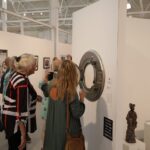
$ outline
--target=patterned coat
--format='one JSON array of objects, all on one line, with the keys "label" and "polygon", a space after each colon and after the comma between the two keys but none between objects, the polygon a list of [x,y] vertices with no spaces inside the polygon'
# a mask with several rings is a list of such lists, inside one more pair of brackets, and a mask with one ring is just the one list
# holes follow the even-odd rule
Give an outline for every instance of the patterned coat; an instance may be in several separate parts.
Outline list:
[{"label": "patterned coat", "polygon": [[36,129],[36,118],[35,114],[36,108],[36,101],[37,95],[33,87],[26,76],[17,72],[14,72],[10,78],[6,91],[6,95],[4,95],[4,99],[3,112],[3,122],[6,134],[6,138],[8,138],[18,131],[18,122],[21,121],[27,126],[27,131],[30,132],[34,132]]}]

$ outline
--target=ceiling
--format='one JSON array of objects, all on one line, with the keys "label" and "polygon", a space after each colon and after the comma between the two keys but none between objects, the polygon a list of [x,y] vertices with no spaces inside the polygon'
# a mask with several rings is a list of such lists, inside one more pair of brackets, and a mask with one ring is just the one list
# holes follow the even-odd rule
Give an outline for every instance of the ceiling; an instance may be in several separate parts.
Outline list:
[{"label": "ceiling", "polygon": [[[19,31],[20,29],[21,22],[23,22],[24,28],[33,30],[37,30],[37,31],[45,27],[50,25],[50,21],[51,19],[50,17],[53,10],[50,9],[52,9],[51,5],[55,3],[59,4],[58,5],[58,13],[59,19],[58,23],[59,29],[66,31],[71,33],[72,29],[72,13],[95,2],[99,0],[0,0],[0,8],[5,8],[8,12],[7,13],[7,17],[6,22],[8,31],[10,31],[14,30]],[[127,0],[131,5],[131,9],[127,9],[127,16],[150,19],[150,0]],[[35,22],[31,21],[34,20],[38,22],[42,22],[44,24],[39,24]],[[30,18],[33,20],[28,20],[27,22],[26,18]],[[2,21],[2,15],[1,17],[0,21],[1,19]]]},{"label": "ceiling", "polygon": [[127,16],[135,17],[140,18],[150,19],[150,0],[128,0],[128,1],[131,5],[131,9],[128,9],[127,12]]},{"label": "ceiling", "polygon": [[[6,9],[16,14],[18,14],[24,17],[27,17],[46,24],[49,24],[50,20],[51,6],[51,0],[1,0],[0,3],[1,8],[2,6],[2,1],[7,1],[7,6],[4,6]],[[72,29],[72,13],[88,5],[97,1],[98,0],[58,0],[58,5],[59,24],[59,28],[63,30],[68,31],[70,32]],[[11,14],[11,16],[8,12],[7,17],[7,24],[9,28],[14,28],[18,26],[21,19]],[[32,28],[34,23],[26,23],[25,23],[28,27],[31,24]],[[57,1],[57,0],[52,0],[55,1]]]}]

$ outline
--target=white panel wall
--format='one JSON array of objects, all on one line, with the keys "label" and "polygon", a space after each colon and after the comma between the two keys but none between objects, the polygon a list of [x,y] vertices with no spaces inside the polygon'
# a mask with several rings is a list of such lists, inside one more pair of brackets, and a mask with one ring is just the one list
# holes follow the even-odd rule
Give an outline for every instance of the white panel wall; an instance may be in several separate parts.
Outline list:
[{"label": "white panel wall", "polygon": [[[106,81],[104,91],[101,98],[95,102],[90,102],[87,100],[85,100],[86,107],[86,111],[83,118],[83,128],[86,140],[87,150],[110,150],[114,149],[114,142],[108,139],[103,136],[103,120],[104,116],[109,118],[113,120],[114,122],[113,141],[115,137],[115,114],[116,92],[116,74],[117,52],[117,34],[118,26],[117,28],[118,22],[118,1],[114,0],[102,0],[81,10],[76,12],[73,16],[73,42],[72,49],[73,59],[78,65],[81,58],[84,53],[92,49],[97,51],[101,57],[103,61],[105,69],[106,75]],[[85,77],[90,78],[90,73]]]},{"label": "white panel wall", "polygon": [[[150,86],[150,77],[149,79],[150,73],[148,67],[150,63],[150,40],[149,42],[150,36],[150,31],[149,27],[150,25],[150,21],[145,19],[128,18],[122,17],[124,18],[119,18],[120,25],[122,30],[119,30],[119,35],[118,39],[119,43],[118,50],[118,64],[117,77],[118,83],[117,96],[118,94],[116,109],[117,107],[116,136],[116,150],[121,150],[122,148],[122,143],[124,142],[126,134],[127,124],[126,119],[125,119],[127,114],[129,110],[129,103],[133,103],[136,105],[135,110],[138,116],[137,121],[138,122],[137,127],[135,130],[136,133],[139,138],[143,138],[142,135],[143,137],[144,124],[146,120],[150,120],[150,109],[149,111],[150,100],[149,102],[150,96],[149,88]],[[122,27],[125,26],[124,28]]]},{"label": "white panel wall", "polygon": [[[45,71],[43,68],[43,57],[50,57],[52,61],[53,56],[54,58],[54,53],[52,47],[52,42],[50,41],[21,35],[4,32],[0,32],[0,49],[4,49],[8,50],[8,56],[18,56],[24,53],[29,53],[40,56],[39,57],[39,62],[38,71],[34,72],[36,73],[30,76],[30,80],[38,93],[38,94],[42,94],[41,90],[38,87],[39,81],[43,79]],[[30,134],[32,138],[32,141],[30,145],[28,145],[28,149],[34,149],[38,150],[41,149],[42,145],[41,144],[41,135],[43,126],[40,114],[41,109],[41,105],[39,102],[37,105],[37,122],[38,130],[32,135]],[[71,52],[71,45],[70,45],[59,43],[60,51],[57,52],[59,58],[59,55],[64,54],[70,54]],[[7,149],[7,142],[3,133],[0,133],[0,149]]]},{"label": "white panel wall", "polygon": [[[14,34],[6,32],[0,32],[0,49],[4,49],[8,50],[8,56],[18,56],[24,53],[29,53],[40,56],[39,57],[39,62],[38,71],[34,72],[36,73],[30,77],[33,84],[39,93],[41,92],[38,88],[38,84],[39,82],[43,77],[45,70],[44,72],[43,65],[43,57],[50,57],[52,62],[52,58],[54,57],[54,51],[52,47],[52,42],[48,40],[45,40],[22,35]],[[69,53],[71,53],[71,46],[67,44],[63,44],[59,43],[60,51],[58,51],[58,58],[60,54]]]},{"label": "white panel wall", "polygon": [[150,69],[149,70],[150,61],[150,20],[144,19],[127,18],[127,25],[126,44],[127,44],[126,55],[125,55],[127,62],[126,66],[124,68],[126,73],[125,76],[127,90],[126,91],[126,98],[128,102],[132,102],[136,104],[136,108],[135,108],[138,115],[138,123],[137,130],[140,130],[144,128],[144,123],[146,120],[150,120]]},{"label": "white panel wall", "polygon": [[67,55],[68,54],[72,55],[72,48],[69,44],[59,43],[57,55],[59,57],[63,55]]},{"label": "white panel wall", "polygon": [[[97,51],[100,55],[102,57],[106,73],[106,82],[104,91],[102,96],[100,100],[96,102],[85,101],[86,107],[86,111],[83,120],[84,132],[86,139],[87,149],[90,150],[95,148],[93,147],[97,147],[96,150],[112,150],[122,150],[122,145],[125,140],[125,135],[127,126],[126,117],[129,110],[129,103],[136,103],[136,110],[138,117],[138,125],[136,131],[143,130],[145,121],[150,119],[150,112],[149,108],[150,104],[150,94],[149,90],[150,86],[150,73],[149,69],[150,59],[150,32],[149,28],[150,24],[150,21],[145,19],[126,18],[126,1],[122,0],[119,1],[119,7],[117,7],[117,1],[112,1],[102,0],[90,6],[79,11],[74,14],[73,29],[73,47],[72,51],[73,55],[73,58],[78,65],[83,54],[88,50],[93,49]],[[111,118],[114,122],[114,138],[113,142],[110,141],[103,136],[103,117],[105,116]],[[108,80],[110,77],[111,81],[111,88],[108,88]],[[88,79],[92,75],[87,75]],[[118,16],[119,19],[117,19],[117,12]],[[117,23],[119,25],[117,28]]]}]

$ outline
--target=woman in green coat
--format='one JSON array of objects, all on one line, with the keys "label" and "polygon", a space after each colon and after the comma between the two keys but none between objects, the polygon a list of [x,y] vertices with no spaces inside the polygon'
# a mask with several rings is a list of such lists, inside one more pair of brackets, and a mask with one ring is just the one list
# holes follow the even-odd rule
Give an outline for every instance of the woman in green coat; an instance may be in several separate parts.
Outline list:
[{"label": "woman in green coat", "polygon": [[85,93],[82,91],[79,92],[80,98],[78,97],[76,89],[78,80],[78,77],[75,65],[74,63],[68,60],[64,60],[66,61],[63,61],[61,66],[58,72],[57,77],[53,82],[51,89],[50,87],[49,97],[49,101],[47,117],[45,135],[43,150],[64,150],[65,146],[66,136],[66,112],[67,98],[69,102],[69,110],[70,116],[69,131],[72,136],[78,136],[80,135],[82,130],[81,127],[80,117],[82,116],[85,110],[85,106],[83,102]]}]

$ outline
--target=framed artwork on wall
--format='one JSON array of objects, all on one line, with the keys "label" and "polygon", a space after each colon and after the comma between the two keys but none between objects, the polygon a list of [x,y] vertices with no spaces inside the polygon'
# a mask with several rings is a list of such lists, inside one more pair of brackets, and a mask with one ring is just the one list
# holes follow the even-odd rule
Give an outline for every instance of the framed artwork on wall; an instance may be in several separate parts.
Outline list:
[{"label": "framed artwork on wall", "polygon": [[45,69],[49,69],[50,67],[50,57],[44,57],[43,60],[43,68]]},{"label": "framed artwork on wall", "polygon": [[1,49],[0,50],[0,79],[2,75],[6,68],[4,61],[6,58],[7,56],[8,58],[8,54],[7,50]]},{"label": "framed artwork on wall", "polygon": [[2,61],[3,63],[6,58],[7,56],[8,58],[7,50],[0,49],[0,66],[2,63]]},{"label": "framed artwork on wall", "polygon": [[33,56],[35,57],[36,61],[36,67],[35,71],[39,70],[38,69],[38,55]]}]

